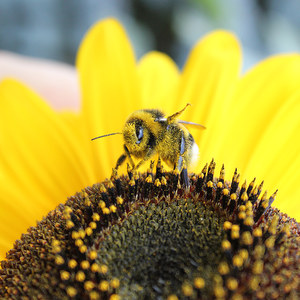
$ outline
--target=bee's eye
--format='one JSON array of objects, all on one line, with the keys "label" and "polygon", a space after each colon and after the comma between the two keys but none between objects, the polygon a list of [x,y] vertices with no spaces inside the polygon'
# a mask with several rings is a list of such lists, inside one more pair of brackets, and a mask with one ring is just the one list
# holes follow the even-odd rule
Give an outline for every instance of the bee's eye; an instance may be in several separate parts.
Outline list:
[{"label": "bee's eye", "polygon": [[138,141],[136,142],[137,144],[141,143],[143,136],[143,131],[144,131],[142,126],[136,126],[136,134]]}]

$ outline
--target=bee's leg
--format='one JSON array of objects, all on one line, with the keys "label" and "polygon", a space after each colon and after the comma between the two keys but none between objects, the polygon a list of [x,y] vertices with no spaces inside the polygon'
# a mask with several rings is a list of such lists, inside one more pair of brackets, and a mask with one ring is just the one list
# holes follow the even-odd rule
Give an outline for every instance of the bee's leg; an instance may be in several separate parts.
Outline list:
[{"label": "bee's leg", "polygon": [[186,149],[186,141],[183,132],[181,132],[180,152],[177,162],[177,166],[178,170],[180,173],[181,180],[185,187],[189,187],[189,181],[186,163],[185,159]]},{"label": "bee's leg", "polygon": [[125,144],[124,147],[125,154],[124,152],[118,159],[115,167],[116,171],[124,162],[126,158],[128,158],[130,163],[133,169],[134,167],[135,169],[135,165],[129,152],[129,151]]},{"label": "bee's leg", "polygon": [[119,167],[120,166],[123,164],[127,156],[125,153],[123,154],[118,158],[115,168],[117,170]]},{"label": "bee's leg", "polygon": [[174,165],[174,170],[176,170],[177,169],[180,175],[180,183],[184,186],[188,188],[190,184],[189,185],[189,180],[188,173],[184,159],[185,158],[181,155],[180,155],[177,161]]},{"label": "bee's leg", "polygon": [[143,163],[150,159],[150,158],[153,154],[153,149],[151,148],[149,148],[147,152],[143,158],[136,166],[134,169],[138,169]]},{"label": "bee's leg", "polygon": [[134,170],[135,168],[135,164],[127,147],[126,146],[125,144],[124,147],[125,153],[129,160],[129,162],[131,165]]},{"label": "bee's leg", "polygon": [[157,161],[156,168],[156,178],[160,178],[162,177],[164,172],[162,162],[160,156],[159,156]]},{"label": "bee's leg", "polygon": [[189,183],[188,173],[184,157],[183,155],[180,155],[175,165],[174,166],[174,170],[177,169],[180,174],[180,181],[185,187],[189,187],[190,184]]},{"label": "bee's leg", "polygon": [[190,184],[189,183],[188,172],[186,166],[185,168],[185,164],[182,169],[180,174],[180,178],[185,187],[188,188]]}]

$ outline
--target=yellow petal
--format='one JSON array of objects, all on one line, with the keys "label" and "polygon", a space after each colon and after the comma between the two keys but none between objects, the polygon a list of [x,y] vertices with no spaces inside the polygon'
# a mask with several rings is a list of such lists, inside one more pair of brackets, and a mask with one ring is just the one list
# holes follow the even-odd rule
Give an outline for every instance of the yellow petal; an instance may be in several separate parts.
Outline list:
[{"label": "yellow petal", "polygon": [[[90,135],[87,139],[89,143],[91,138],[109,133],[121,131],[128,114],[140,107],[140,98],[138,84],[137,73],[134,56],[132,49],[125,32],[118,22],[112,19],[108,19],[97,24],[88,32],[79,50],[77,64],[79,71],[83,103],[82,112],[87,123],[88,131]],[[97,178],[102,178],[108,174],[122,151],[122,140],[121,136],[114,136],[93,142],[92,146]]]},{"label": "yellow petal", "polygon": [[[25,231],[28,226],[32,226],[39,219],[60,202],[64,202],[66,198],[95,180],[90,172],[91,160],[80,150],[80,141],[74,139],[70,130],[59,118],[49,106],[33,92],[24,86],[13,80],[5,80],[0,85],[0,122],[1,166],[2,178],[0,192],[1,213],[0,218],[0,232],[10,232],[10,228],[15,228],[13,236],[1,234],[1,244],[5,241],[12,243],[15,239],[19,238],[21,233]],[[2,256],[5,249],[1,249]]]},{"label": "yellow petal", "polygon": [[[85,125],[87,121],[85,120],[83,115],[81,114],[69,111],[58,112],[58,115],[61,120],[68,129],[68,130],[72,132],[72,138],[74,142],[80,144],[80,151],[86,158],[87,162],[92,162],[92,144],[90,140],[90,135]],[[90,173],[89,177],[94,179],[92,180],[97,180],[95,169],[97,167],[93,164],[88,167]]]},{"label": "yellow petal", "polygon": [[271,190],[279,189],[279,193],[274,205],[282,211],[299,220],[300,216],[299,198],[300,192],[300,155],[300,141],[299,137],[300,129],[300,88],[298,92],[283,103],[281,108],[275,112],[273,117],[263,130],[262,135],[252,153],[246,168],[245,173],[251,175],[258,174],[265,179],[267,189]]},{"label": "yellow petal", "polygon": [[140,82],[140,86],[142,101],[141,108],[153,108],[162,109],[167,114],[171,114],[180,109],[177,105],[175,92],[177,88],[179,77],[179,71],[176,65],[170,57],[162,53],[156,52],[150,52],[141,59],[138,67]]},{"label": "yellow petal", "polygon": [[220,128],[226,115],[226,108],[231,99],[233,89],[238,79],[241,57],[239,44],[234,36],[227,32],[223,31],[217,31],[203,38],[195,47],[192,51],[184,68],[178,92],[178,98],[177,102],[183,107],[185,103],[190,102],[193,106],[184,113],[184,119],[205,125],[208,130],[190,130],[194,137],[200,148],[200,158],[202,163],[211,160],[213,154],[212,150],[216,147],[217,138],[220,134]]},{"label": "yellow petal", "polygon": [[234,95],[228,118],[229,120],[225,129],[231,135],[235,142],[225,137],[222,144],[223,154],[226,154],[228,159],[239,162],[240,168],[245,169],[252,154],[256,144],[261,138],[270,121],[287,99],[299,89],[300,63],[300,56],[278,56],[267,60],[258,65],[242,78]]},{"label": "yellow petal", "polygon": [[[284,174],[283,166],[289,167],[295,159],[295,154],[292,149],[289,153],[283,150],[290,148],[293,138],[295,141],[295,131],[291,132],[290,125],[298,121],[297,113],[292,115],[293,108],[291,108],[289,102],[298,100],[290,100],[299,93],[300,63],[300,55],[283,55],[271,58],[264,61],[247,73],[240,81],[229,105],[227,111],[227,121],[222,124],[218,129],[220,133],[216,146],[212,153],[218,162],[224,162],[229,174],[236,166],[242,175],[251,180],[255,175],[260,180],[264,179],[266,183],[266,187],[272,191],[281,186],[281,181],[280,177]],[[283,118],[282,123],[284,130],[279,130],[280,119],[276,116],[281,115],[281,109],[291,112]],[[294,103],[294,109],[298,111],[297,107]],[[272,124],[277,124],[274,129]],[[278,201],[280,208],[282,204]],[[283,107],[290,107],[289,110]],[[281,157],[285,157],[282,162]]]}]

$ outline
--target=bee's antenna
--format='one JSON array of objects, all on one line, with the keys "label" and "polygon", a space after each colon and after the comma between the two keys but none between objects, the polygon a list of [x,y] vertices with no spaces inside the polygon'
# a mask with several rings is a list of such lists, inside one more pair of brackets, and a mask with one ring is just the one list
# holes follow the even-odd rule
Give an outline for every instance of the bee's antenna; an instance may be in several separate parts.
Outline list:
[{"label": "bee's antenna", "polygon": [[123,134],[120,132],[115,132],[117,133],[112,133],[100,136],[93,138],[90,140],[95,140],[96,139],[105,137],[118,134]]}]

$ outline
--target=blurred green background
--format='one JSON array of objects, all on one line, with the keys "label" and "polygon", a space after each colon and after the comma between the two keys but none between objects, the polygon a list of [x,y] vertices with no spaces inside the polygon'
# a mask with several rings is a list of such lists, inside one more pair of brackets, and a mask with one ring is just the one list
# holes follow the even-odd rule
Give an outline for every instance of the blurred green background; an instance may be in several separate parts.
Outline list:
[{"label": "blurred green background", "polygon": [[74,64],[77,48],[86,30],[96,21],[111,16],[116,18],[124,25],[134,47],[137,59],[150,50],[163,51],[172,57],[181,68],[184,63],[189,51],[196,41],[205,34],[215,29],[226,29],[236,34],[240,40],[243,48],[243,70],[247,70],[256,63],[267,56],[274,54],[290,52],[300,52],[300,0],[181,0],[35,0],[0,0],[0,49],[31,56],[56,60]]}]

